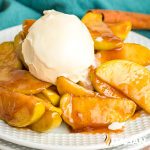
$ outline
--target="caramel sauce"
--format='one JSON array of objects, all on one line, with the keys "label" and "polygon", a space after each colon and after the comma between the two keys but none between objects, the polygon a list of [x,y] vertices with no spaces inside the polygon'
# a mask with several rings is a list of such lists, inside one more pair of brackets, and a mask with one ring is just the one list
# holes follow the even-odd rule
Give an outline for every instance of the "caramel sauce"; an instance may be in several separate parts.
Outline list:
[{"label": "caramel sauce", "polygon": [[30,74],[28,71],[24,70],[12,70],[9,68],[5,68],[1,70],[0,71],[1,71],[0,80],[0,87],[2,87],[13,91],[22,93],[27,94],[34,94],[38,93],[44,89],[49,87],[50,85],[50,83],[44,82],[40,80],[39,80]]},{"label": "caramel sauce", "polygon": [[[68,129],[72,132],[70,133],[76,133],[91,134],[103,133],[110,134],[114,133],[118,134],[123,132],[124,130],[124,126],[122,129],[116,130],[111,130],[107,128],[109,127],[102,127],[98,128],[94,129],[96,128],[87,127],[82,129],[76,130],[74,130],[70,128]],[[137,111],[132,117],[131,119],[134,120],[141,116],[141,111]]]},{"label": "caramel sauce", "polygon": [[98,128],[94,129],[96,128],[87,127],[86,128],[78,130],[76,130],[70,129],[71,133],[76,133],[91,134],[103,133],[110,134],[114,133],[117,134],[122,133],[124,130],[124,128],[117,130],[111,130],[107,128],[109,127],[102,127]]},{"label": "caramel sauce", "polygon": [[[71,133],[76,133],[91,134],[95,134],[100,133],[103,134],[101,133],[112,134],[113,133],[118,134],[123,132],[124,130],[124,126],[122,129],[116,130],[111,130],[107,128],[109,127],[106,126],[102,126],[104,127],[97,128],[87,127],[82,129],[74,130],[70,128],[69,129]],[[131,120],[134,120],[140,117],[141,115],[141,111],[137,111],[131,118]]]}]

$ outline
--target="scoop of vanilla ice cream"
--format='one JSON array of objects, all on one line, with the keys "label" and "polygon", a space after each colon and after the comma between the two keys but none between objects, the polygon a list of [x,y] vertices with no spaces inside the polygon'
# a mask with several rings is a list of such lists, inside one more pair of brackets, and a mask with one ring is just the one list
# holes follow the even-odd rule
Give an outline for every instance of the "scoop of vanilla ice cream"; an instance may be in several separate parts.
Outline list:
[{"label": "scoop of vanilla ice cream", "polygon": [[84,24],[75,16],[66,14],[52,10],[47,10],[49,11],[44,11],[44,16],[39,19],[32,25],[26,38],[23,43],[22,48],[22,53],[25,61],[29,68],[30,73],[37,77],[38,79],[56,84],[56,79],[60,76],[64,76],[75,82],[82,81],[87,78],[88,71],[88,67],[94,64],[94,50],[93,41],[88,30]]}]

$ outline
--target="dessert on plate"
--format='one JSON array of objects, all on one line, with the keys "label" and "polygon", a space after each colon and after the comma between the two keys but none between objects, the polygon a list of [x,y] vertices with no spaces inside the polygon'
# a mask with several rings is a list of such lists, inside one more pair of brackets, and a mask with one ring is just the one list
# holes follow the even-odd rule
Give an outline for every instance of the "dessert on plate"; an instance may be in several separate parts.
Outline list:
[{"label": "dessert on plate", "polygon": [[1,43],[0,48],[0,118],[8,124],[14,127],[22,128],[26,127],[37,132],[44,132],[59,127],[63,120],[75,132],[90,131],[100,129],[105,127],[109,130],[119,130],[123,129],[124,123],[133,117],[137,111],[143,110],[150,114],[150,71],[144,67],[150,65],[150,50],[142,45],[135,43],[125,43],[124,41],[131,30],[133,24],[129,21],[117,23],[104,23],[102,13],[95,11],[90,11],[85,14],[81,20],[77,16],[62,13],[54,10],[44,11],[44,15],[37,20],[24,20],[22,27],[22,31],[17,34],[13,41]]}]

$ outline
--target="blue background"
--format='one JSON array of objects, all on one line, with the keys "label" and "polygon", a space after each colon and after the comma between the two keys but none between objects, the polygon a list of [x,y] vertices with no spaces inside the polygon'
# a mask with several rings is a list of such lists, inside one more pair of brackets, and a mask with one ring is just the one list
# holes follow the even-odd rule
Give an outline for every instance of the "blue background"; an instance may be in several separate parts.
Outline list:
[{"label": "blue background", "polygon": [[[43,10],[52,9],[53,9],[67,13],[71,14],[75,14],[81,18],[87,10],[92,9],[98,8],[103,9],[108,9],[121,10],[135,12],[150,14],[150,0],[0,0],[0,30],[13,26],[21,24],[23,20],[28,18],[32,19],[32,18],[36,19],[40,17],[42,14]],[[150,38],[150,31],[137,31],[140,33]]]}]

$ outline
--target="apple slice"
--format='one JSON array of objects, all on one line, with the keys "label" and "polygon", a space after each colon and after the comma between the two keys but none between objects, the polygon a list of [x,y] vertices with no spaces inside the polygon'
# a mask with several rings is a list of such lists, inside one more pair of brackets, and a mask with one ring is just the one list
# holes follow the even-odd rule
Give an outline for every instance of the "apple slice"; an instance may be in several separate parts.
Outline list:
[{"label": "apple slice", "polygon": [[22,54],[22,43],[28,33],[28,31],[29,29],[36,20],[25,20],[23,23],[22,27],[23,29],[24,30],[20,32],[15,36],[14,41],[14,47],[17,54],[19,58],[25,67],[26,68],[28,69],[28,67],[25,62],[24,59],[23,55]]},{"label": "apple slice", "polygon": [[22,31],[21,31],[15,36],[14,41],[14,46],[15,50],[21,43],[22,45],[23,39],[24,41],[24,36]]},{"label": "apple slice", "polygon": [[119,90],[131,99],[138,105],[142,108],[149,113],[150,113],[150,72],[144,67],[133,62],[132,62],[125,60],[114,60],[101,64],[96,70],[96,75],[101,79],[109,84]]},{"label": "apple slice", "polygon": [[94,41],[94,46],[96,50],[109,50],[122,47],[122,40],[116,36],[115,36],[111,30],[102,20],[103,17],[102,14],[97,14],[93,12],[88,12],[88,14],[87,12],[83,18],[82,17],[82,22],[86,25],[89,30]]},{"label": "apple slice", "polygon": [[22,65],[19,59],[18,58],[14,48],[14,43],[12,42],[5,42],[1,44],[0,45],[0,67],[10,67],[14,69],[21,69],[22,67]]},{"label": "apple slice", "polygon": [[44,106],[50,110],[50,111],[55,112],[56,112],[60,115],[62,115],[62,110],[58,107],[54,107],[56,106],[52,105],[48,98],[42,93],[40,93],[36,94],[37,97],[41,99],[41,101],[46,105]]},{"label": "apple slice", "polygon": [[24,35],[26,36],[28,33],[29,28],[31,27],[36,20],[32,19],[27,19],[26,21],[25,19],[22,26]]},{"label": "apple slice", "polygon": [[42,92],[44,96],[45,94],[45,96],[54,106],[58,106],[60,101],[60,96],[53,90],[49,88],[48,89],[44,89]]},{"label": "apple slice", "polygon": [[20,32],[15,36],[14,41],[14,48],[17,55],[20,60],[24,66],[24,67],[28,69],[28,67],[26,63],[25,62],[22,52],[22,45],[23,41],[25,38],[23,31]]},{"label": "apple slice", "polygon": [[35,122],[31,125],[29,127],[30,129],[38,132],[43,132],[51,130],[60,126],[62,121],[62,120],[60,116],[57,112],[52,112],[51,110],[47,109],[46,109],[44,114],[39,120]]},{"label": "apple slice", "polygon": [[58,127],[58,125],[59,127],[62,121],[61,117],[62,113],[62,110],[59,108],[52,105],[47,97],[42,93],[39,93],[35,95],[40,98],[41,102],[44,104],[46,109],[45,108],[45,112],[40,119],[35,122],[29,126],[29,128],[35,131],[40,132],[44,132],[50,130],[51,130]]},{"label": "apple slice", "polygon": [[132,23],[129,21],[122,21],[124,22],[114,23],[107,23],[108,27],[110,28],[114,35],[118,37],[123,40],[125,40],[128,34],[131,30],[132,26]]},{"label": "apple slice", "polygon": [[77,84],[62,76],[60,77],[57,78],[56,86],[57,84],[57,89],[60,95],[62,95],[68,93],[72,94],[76,96],[94,96],[95,94],[93,91],[86,89],[83,87]]},{"label": "apple slice", "polygon": [[73,96],[69,94],[65,94],[61,99],[60,104],[60,108],[61,108],[63,112],[62,116],[64,121],[71,126],[74,130],[88,128],[86,127],[98,128],[102,126],[107,126],[112,123],[115,122],[123,122],[129,119],[134,113],[136,109],[136,105],[133,101],[126,99],[120,99],[122,98],[116,99],[109,98],[95,97],[79,97]]},{"label": "apple slice", "polygon": [[124,43],[124,46],[120,49],[116,50],[102,51],[101,51],[96,54],[96,58],[99,63],[101,63],[112,60],[117,59],[122,59],[132,61],[141,65],[145,66],[150,65],[150,49],[147,48],[139,44],[131,43]]},{"label": "apple slice", "polygon": [[1,74],[0,75],[0,87],[3,87],[10,90],[21,93],[26,94],[34,94],[38,93],[47,88],[52,84],[45,82],[44,82],[37,79],[30,74],[29,71],[23,70],[10,70],[12,69],[8,67],[6,68],[1,68],[0,70]]},{"label": "apple slice", "polygon": [[107,83],[98,78],[96,74],[95,75],[95,70],[96,69],[92,68],[90,70],[90,77],[92,84],[96,91],[100,93],[100,95],[101,95],[112,98],[127,98],[125,95],[113,87],[111,86]]},{"label": "apple slice", "polygon": [[33,123],[39,119],[44,113],[45,111],[45,107],[43,103],[37,97],[33,96],[28,96],[20,93],[12,92],[2,88],[0,88],[0,118],[9,124],[9,125],[17,127],[25,127]]}]

